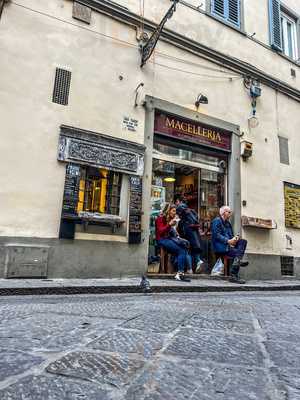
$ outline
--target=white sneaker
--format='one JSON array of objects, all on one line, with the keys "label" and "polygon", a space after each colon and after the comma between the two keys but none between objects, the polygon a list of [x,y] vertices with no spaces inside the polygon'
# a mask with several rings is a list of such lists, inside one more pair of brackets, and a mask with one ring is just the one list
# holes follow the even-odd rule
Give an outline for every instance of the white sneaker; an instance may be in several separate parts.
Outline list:
[{"label": "white sneaker", "polygon": [[200,272],[203,265],[204,265],[204,261],[200,259],[197,264],[196,269],[196,273],[199,273]]},{"label": "white sneaker", "polygon": [[192,269],[188,269],[190,270],[187,270],[187,274],[193,274],[193,270]]},{"label": "white sneaker", "polygon": [[178,271],[175,276],[175,280],[179,281],[183,280],[181,278],[181,275]]}]

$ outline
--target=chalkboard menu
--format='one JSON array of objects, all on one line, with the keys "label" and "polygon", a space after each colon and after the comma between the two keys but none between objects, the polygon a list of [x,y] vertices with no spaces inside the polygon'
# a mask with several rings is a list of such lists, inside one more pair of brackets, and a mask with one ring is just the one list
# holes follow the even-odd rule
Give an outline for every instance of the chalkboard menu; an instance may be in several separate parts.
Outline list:
[{"label": "chalkboard menu", "polygon": [[284,185],[285,208],[285,223],[286,227],[300,228],[300,185],[293,184],[285,182]]},{"label": "chalkboard menu", "polygon": [[79,194],[80,174],[80,166],[75,164],[68,164],[66,168],[66,173],[64,191],[61,220],[59,234],[59,238],[64,239],[74,239],[75,233],[75,220],[77,216],[77,206]]},{"label": "chalkboard menu", "polygon": [[129,244],[136,244],[141,243],[141,227],[142,205],[142,178],[135,176],[130,176],[130,194],[129,217]]},{"label": "chalkboard menu", "polygon": [[68,164],[66,168],[66,176],[65,181],[64,194],[62,212],[63,215],[77,215],[77,206],[79,194],[80,172],[80,166],[75,164]]}]

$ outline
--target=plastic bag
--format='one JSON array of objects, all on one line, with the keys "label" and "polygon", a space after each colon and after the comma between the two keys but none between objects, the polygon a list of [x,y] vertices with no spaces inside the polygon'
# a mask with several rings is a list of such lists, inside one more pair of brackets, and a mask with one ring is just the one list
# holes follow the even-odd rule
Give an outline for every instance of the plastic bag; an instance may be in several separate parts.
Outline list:
[{"label": "plastic bag", "polygon": [[220,276],[224,274],[224,265],[221,258],[219,258],[216,262],[211,272],[211,276]]}]

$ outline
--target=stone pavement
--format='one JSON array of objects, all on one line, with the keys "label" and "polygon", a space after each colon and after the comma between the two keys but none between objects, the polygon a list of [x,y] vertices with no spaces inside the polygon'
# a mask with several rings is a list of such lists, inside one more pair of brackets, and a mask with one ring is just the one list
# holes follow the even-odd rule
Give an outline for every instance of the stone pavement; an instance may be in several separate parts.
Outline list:
[{"label": "stone pavement", "polygon": [[49,296],[17,296],[0,298],[0,400],[193,400],[300,400],[300,394],[300,299],[299,292],[239,293],[195,293],[103,295]]},{"label": "stone pavement", "polygon": [[[107,279],[0,279],[0,296],[13,295],[31,295],[35,294],[39,295],[46,294],[84,294],[125,293],[137,293],[141,292],[139,286],[141,279],[140,277],[116,279],[118,278]],[[300,280],[290,277],[280,280],[269,280],[249,281],[244,285],[240,285],[234,284],[222,279],[196,275],[190,282],[178,282],[173,279],[149,279],[153,293],[168,292],[220,292],[245,291],[300,290]]]}]

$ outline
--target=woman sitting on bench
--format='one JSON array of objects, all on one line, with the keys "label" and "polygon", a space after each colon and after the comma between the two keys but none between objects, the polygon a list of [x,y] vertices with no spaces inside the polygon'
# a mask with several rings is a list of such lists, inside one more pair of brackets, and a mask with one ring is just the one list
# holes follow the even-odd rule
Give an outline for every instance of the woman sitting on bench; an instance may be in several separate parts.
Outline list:
[{"label": "woman sitting on bench", "polygon": [[176,217],[176,206],[172,204],[167,204],[164,209],[162,215],[157,218],[155,222],[156,230],[156,240],[159,247],[163,247],[166,251],[176,256],[177,260],[178,267],[178,271],[175,276],[175,279],[180,281],[184,279],[184,271],[186,263],[188,267],[188,273],[192,273],[190,254],[189,256],[188,251],[189,242],[179,237],[175,228],[178,220]]}]

